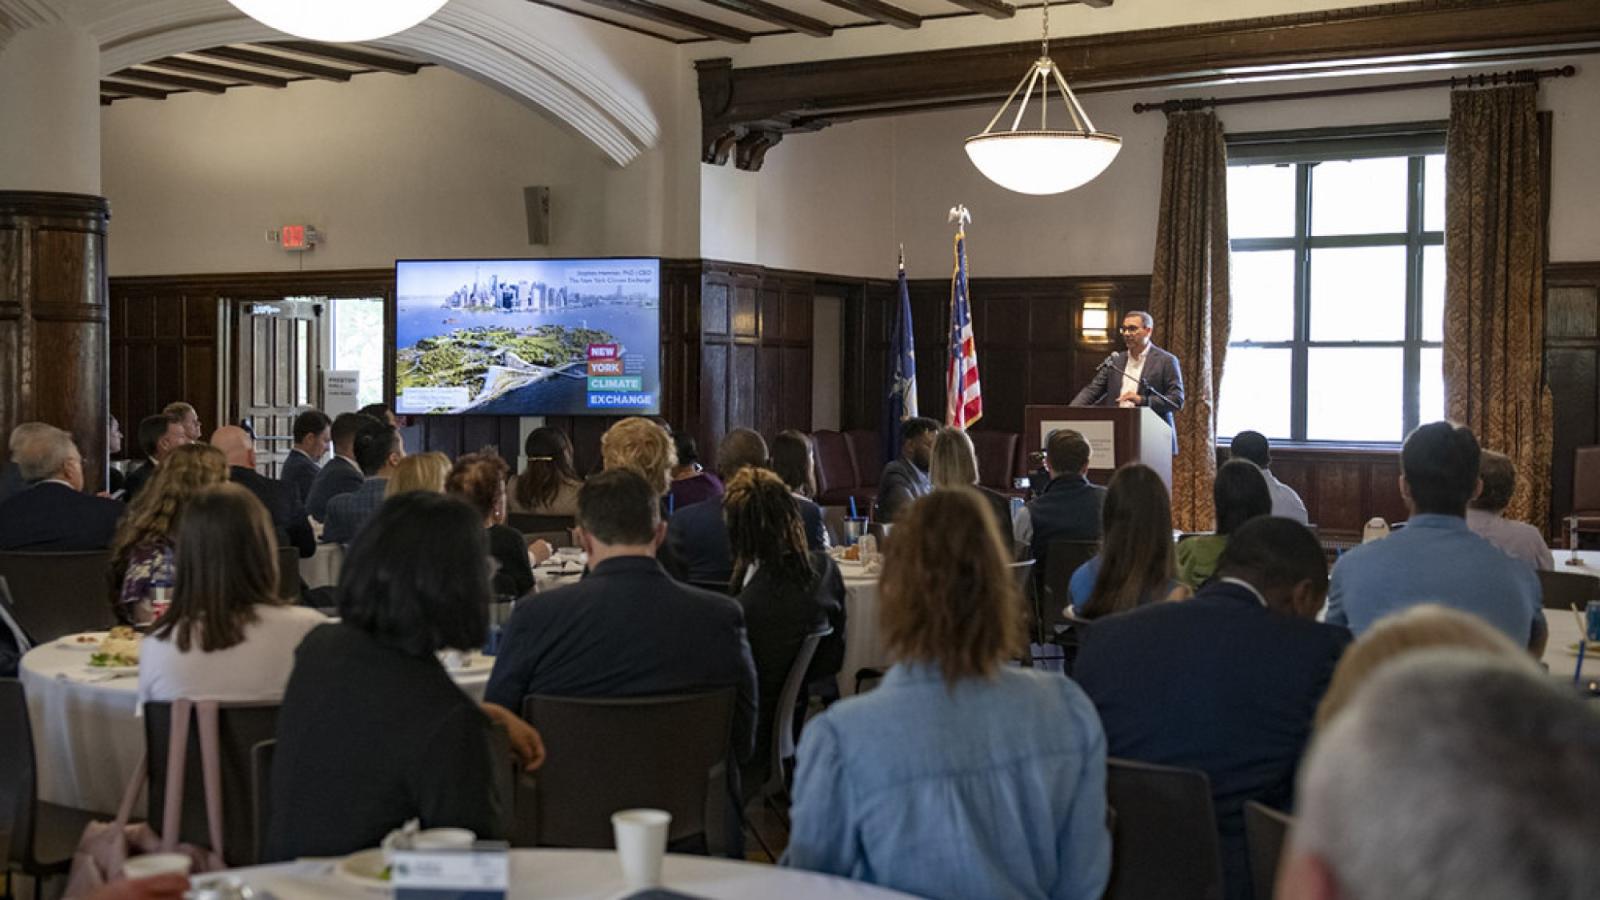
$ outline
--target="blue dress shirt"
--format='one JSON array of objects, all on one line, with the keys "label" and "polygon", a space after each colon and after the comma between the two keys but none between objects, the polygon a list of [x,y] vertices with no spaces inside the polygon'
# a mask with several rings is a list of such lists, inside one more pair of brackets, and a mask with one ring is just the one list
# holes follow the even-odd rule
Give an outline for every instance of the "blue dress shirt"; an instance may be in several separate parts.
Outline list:
[{"label": "blue dress shirt", "polygon": [[1077,684],[1056,674],[1005,667],[992,679],[964,679],[951,688],[934,666],[898,664],[889,670],[877,690],[836,704],[806,725],[798,752],[792,831],[783,864],[865,881],[928,898],[1098,900],[1109,878],[1112,842],[1106,826],[1106,742],[1093,706]]},{"label": "blue dress shirt", "polygon": [[1537,626],[1543,631],[1540,585],[1531,568],[1509,557],[1469,529],[1464,518],[1448,515],[1414,514],[1404,528],[1383,539],[1351,549],[1343,555],[1332,571],[1326,618],[1328,623],[1346,625],[1357,637],[1383,616],[1425,603],[1436,603],[1478,616],[1525,647]]}]

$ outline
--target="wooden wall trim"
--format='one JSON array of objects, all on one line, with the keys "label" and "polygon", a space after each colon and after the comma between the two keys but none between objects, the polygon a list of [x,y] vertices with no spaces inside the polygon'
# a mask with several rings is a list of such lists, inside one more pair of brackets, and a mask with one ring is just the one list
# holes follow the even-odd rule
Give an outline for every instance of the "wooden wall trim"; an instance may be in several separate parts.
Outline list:
[{"label": "wooden wall trim", "polygon": [[[1407,2],[1053,40],[1052,55],[1079,93],[1199,86],[1283,78],[1300,74],[1357,74],[1405,63],[1473,62],[1490,65],[1561,55],[1600,52],[1600,5],[1590,0],[1421,0]],[[739,142],[762,139],[764,150],[788,132],[811,131],[850,119],[962,107],[1004,99],[1038,53],[1037,41],[735,69],[726,58],[697,62],[702,126],[702,161],[722,165]],[[763,154],[738,154],[738,167],[757,171]]]}]

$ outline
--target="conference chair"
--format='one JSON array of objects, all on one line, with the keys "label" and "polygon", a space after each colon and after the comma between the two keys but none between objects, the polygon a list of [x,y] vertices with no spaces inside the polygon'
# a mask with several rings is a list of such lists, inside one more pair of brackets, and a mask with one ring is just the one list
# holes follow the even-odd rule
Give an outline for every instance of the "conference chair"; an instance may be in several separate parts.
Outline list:
[{"label": "conference chair", "polygon": [[1248,801],[1244,810],[1246,837],[1255,900],[1273,900],[1277,872],[1280,860],[1293,819],[1289,815],[1255,801]]},{"label": "conference chair", "polygon": [[[768,773],[765,783],[758,785],[743,785],[745,808],[753,800],[759,798],[787,829],[791,825],[784,809],[790,801],[796,752],[796,716],[801,704],[806,675],[819,644],[834,629],[826,625],[805,637],[792,662],[773,711],[774,716]],[[752,827],[751,831],[764,852],[775,863],[778,857],[761,836],[759,829]]]},{"label": "conference chair", "polygon": [[1069,585],[1072,574],[1099,552],[1099,542],[1059,539],[1049,542],[1041,573],[1035,565],[1037,617],[1035,621],[1035,635],[1037,644],[1050,642],[1061,628],[1068,624],[1064,610],[1070,600]]},{"label": "conference chair", "polygon": [[1577,517],[1576,535],[1569,535],[1569,540],[1575,539],[1581,540],[1583,536],[1600,534],[1600,445],[1576,447],[1574,451],[1573,485],[1571,511],[1570,515]]},{"label": "conference chair", "polygon": [[579,698],[533,695],[523,698],[522,716],[540,732],[548,756],[539,771],[520,776],[515,802],[517,844],[528,838],[537,846],[608,849],[614,846],[610,817],[616,810],[645,807],[665,810],[672,814],[668,845],[704,845],[710,832],[707,813],[708,801],[725,805],[734,698],[732,687],[705,693],[624,698]]},{"label": "conference chair", "polygon": [[[252,865],[258,862],[255,814],[254,747],[275,737],[279,703],[219,704],[218,715],[218,740],[221,774],[224,856],[230,866]],[[169,765],[169,738],[173,722],[173,705],[169,702],[149,702],[144,705],[143,717],[148,764],[149,821],[157,833],[163,833],[166,811],[162,804]],[[179,842],[210,847],[198,722],[191,722],[184,762],[184,787]]]},{"label": "conference chair", "polygon": [[1030,636],[1030,645],[1020,657],[1019,661],[1023,667],[1032,667],[1035,661],[1035,654],[1031,643],[1036,630],[1035,626],[1037,611],[1033,588],[1035,561],[1030,559],[1008,564],[1018,584],[1025,620],[1028,624],[1028,632]]},{"label": "conference chair", "polygon": [[1600,579],[1584,574],[1541,570],[1536,573],[1540,583],[1543,609],[1568,611],[1574,606],[1580,611],[1584,610],[1590,601],[1600,601]]},{"label": "conference chair", "polygon": [[270,804],[272,771],[276,739],[259,741],[251,749],[251,787],[253,835],[253,851],[257,861],[266,861],[266,844],[271,816]]},{"label": "conference chair", "polygon": [[1203,772],[1113,758],[1107,760],[1108,803],[1115,812],[1112,871],[1104,900],[1221,900],[1223,885],[1220,850],[1209,780]]},{"label": "conference chair", "polygon": [[105,550],[80,552],[0,552],[0,576],[7,581],[13,606],[12,615],[34,645],[41,645],[74,633],[107,629],[117,624],[109,596],[108,579],[109,555]]},{"label": "conference chair", "polygon": [[94,812],[39,801],[37,794],[37,767],[31,726],[24,689],[19,680],[0,678],[0,837],[5,837],[3,863],[8,880],[18,871],[34,880],[34,900],[41,900],[43,880],[68,874],[73,854],[85,827],[98,817]]},{"label": "conference chair", "polygon": [[298,602],[301,596],[302,581],[299,570],[300,555],[298,548],[291,546],[279,547],[277,552],[279,571],[278,591],[280,598],[287,601]]},{"label": "conference chair", "polygon": [[847,546],[845,522],[849,514],[848,506],[822,506],[823,523],[828,534],[831,546],[838,547]]}]

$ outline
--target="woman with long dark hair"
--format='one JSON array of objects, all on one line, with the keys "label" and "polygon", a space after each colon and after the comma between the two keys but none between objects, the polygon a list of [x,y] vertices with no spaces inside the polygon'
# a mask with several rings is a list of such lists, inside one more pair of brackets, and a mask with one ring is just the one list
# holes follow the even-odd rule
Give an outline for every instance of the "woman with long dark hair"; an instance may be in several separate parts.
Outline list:
[{"label": "woman with long dark hair", "polygon": [[1133,462],[1118,469],[1111,479],[1102,508],[1101,552],[1073,572],[1068,589],[1079,617],[1092,620],[1146,604],[1186,594],[1174,580],[1170,499],[1165,483],[1153,469]]},{"label": "woman with long dark hair", "polygon": [[509,512],[556,516],[572,516],[576,514],[577,492],[582,483],[574,468],[572,446],[565,432],[553,427],[539,427],[530,432],[525,441],[526,469],[512,480],[507,492],[507,507]]},{"label": "woman with long dark hair", "polygon": [[1224,463],[1218,470],[1214,485],[1214,500],[1216,530],[1213,534],[1189,537],[1179,542],[1176,552],[1177,579],[1194,591],[1211,577],[1226,546],[1229,534],[1250,519],[1271,514],[1271,495],[1260,469],[1254,464],[1241,458]]},{"label": "woman with long dark hair", "polygon": [[252,493],[237,484],[224,483],[198,489],[189,499],[177,534],[173,602],[155,623],[141,650],[139,681],[142,700],[210,699],[233,703],[281,698],[293,665],[295,648],[311,629],[328,620],[315,610],[288,604],[278,596],[279,577],[274,530],[268,511]]}]

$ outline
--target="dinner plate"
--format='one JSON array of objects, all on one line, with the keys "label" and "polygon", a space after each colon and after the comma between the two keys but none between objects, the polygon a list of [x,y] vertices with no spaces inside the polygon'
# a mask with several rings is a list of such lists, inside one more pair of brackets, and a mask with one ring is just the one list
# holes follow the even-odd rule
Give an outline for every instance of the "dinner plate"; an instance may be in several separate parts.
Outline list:
[{"label": "dinner plate", "polygon": [[335,863],[334,872],[337,877],[352,884],[388,891],[392,886],[391,881],[383,877],[387,866],[383,851],[380,847],[354,853]]},{"label": "dinner plate", "polygon": [[64,649],[86,652],[93,652],[98,650],[102,641],[108,636],[110,632],[86,632],[64,636],[56,640],[56,645]]},{"label": "dinner plate", "polygon": [[95,666],[91,665],[85,668],[90,675],[108,675],[120,677],[127,676],[137,676],[139,672],[139,666]]}]

